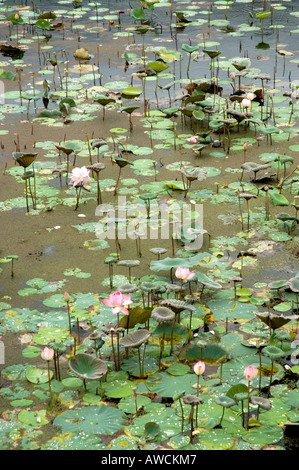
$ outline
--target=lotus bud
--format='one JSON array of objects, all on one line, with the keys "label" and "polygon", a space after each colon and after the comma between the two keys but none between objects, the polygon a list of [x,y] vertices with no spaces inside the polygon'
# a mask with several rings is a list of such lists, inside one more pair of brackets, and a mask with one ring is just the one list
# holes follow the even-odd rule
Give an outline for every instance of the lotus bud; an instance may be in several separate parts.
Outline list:
[{"label": "lotus bud", "polygon": [[54,355],[54,350],[52,348],[46,347],[45,347],[41,353],[42,360],[43,359],[49,361],[53,359]]},{"label": "lotus bud", "polygon": [[70,296],[68,292],[66,291],[65,290],[64,297],[65,302],[67,302],[67,304],[70,300]]},{"label": "lotus bud", "polygon": [[250,381],[256,377],[258,373],[258,369],[253,367],[254,366],[250,365],[244,371],[244,375],[247,380]]},{"label": "lotus bud", "polygon": [[198,376],[203,374],[205,370],[205,363],[201,361],[198,361],[194,366],[194,371],[197,376],[198,374]]}]

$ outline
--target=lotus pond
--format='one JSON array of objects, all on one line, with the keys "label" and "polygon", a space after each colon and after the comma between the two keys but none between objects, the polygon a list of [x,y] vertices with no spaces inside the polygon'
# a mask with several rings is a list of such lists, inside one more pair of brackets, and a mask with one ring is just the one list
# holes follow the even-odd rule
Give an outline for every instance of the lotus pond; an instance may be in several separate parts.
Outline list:
[{"label": "lotus pond", "polygon": [[181,0],[85,1],[37,1],[13,0],[0,2],[0,136],[1,144],[0,349],[0,448],[4,450],[156,450],[295,450],[298,446],[298,400],[299,186],[298,65],[299,1],[228,0],[192,2]]}]

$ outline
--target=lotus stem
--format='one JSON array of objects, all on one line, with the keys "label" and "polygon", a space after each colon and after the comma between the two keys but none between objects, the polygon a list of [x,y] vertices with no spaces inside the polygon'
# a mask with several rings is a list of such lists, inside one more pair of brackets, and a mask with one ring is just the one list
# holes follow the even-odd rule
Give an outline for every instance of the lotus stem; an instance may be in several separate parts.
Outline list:
[{"label": "lotus stem", "polygon": [[52,397],[52,393],[50,381],[51,381],[50,373],[50,369],[49,362],[51,361],[47,361],[48,377],[49,389],[50,397]]},{"label": "lotus stem", "polygon": [[190,431],[190,444],[192,443],[194,428],[194,416],[193,418],[194,412],[194,405],[191,405],[191,409],[189,417],[189,423],[191,424]]},{"label": "lotus stem", "polygon": [[25,187],[25,191],[26,203],[27,211],[29,214],[29,210],[28,193],[28,187],[27,178],[26,169],[24,166],[24,171]]},{"label": "lotus stem", "polygon": [[70,312],[69,301],[67,301],[67,311],[68,315],[69,327],[69,333],[71,336],[71,325]]},{"label": "lotus stem", "polygon": [[120,178],[121,172],[121,167],[119,167],[119,172],[115,188],[114,195],[118,194],[117,193],[118,186]]},{"label": "lotus stem", "polygon": [[80,334],[79,325],[79,321],[77,317],[77,331],[78,343],[80,343]]},{"label": "lotus stem", "polygon": [[181,409],[181,417],[182,421],[181,426],[181,431],[183,434],[184,430],[184,412],[182,403],[181,398],[182,397],[179,397],[179,401]]},{"label": "lotus stem", "polygon": [[118,369],[116,358],[114,345],[113,336],[113,332],[111,332],[111,344],[113,356],[115,367],[116,372]]},{"label": "lotus stem", "polygon": [[270,374],[269,385],[267,395],[268,399],[270,395],[271,385],[272,379],[274,366],[274,362],[272,359],[271,364],[271,370]]},{"label": "lotus stem", "polygon": [[250,405],[250,381],[248,381],[248,404],[247,419],[247,430],[249,427],[249,421]]},{"label": "lotus stem", "polygon": [[222,415],[220,421],[219,425],[221,428],[223,417],[224,417],[225,407],[223,407]]},{"label": "lotus stem", "polygon": [[173,336],[174,328],[176,321],[176,314],[175,317],[172,323],[171,332],[171,344],[170,355],[174,354],[173,353]]}]

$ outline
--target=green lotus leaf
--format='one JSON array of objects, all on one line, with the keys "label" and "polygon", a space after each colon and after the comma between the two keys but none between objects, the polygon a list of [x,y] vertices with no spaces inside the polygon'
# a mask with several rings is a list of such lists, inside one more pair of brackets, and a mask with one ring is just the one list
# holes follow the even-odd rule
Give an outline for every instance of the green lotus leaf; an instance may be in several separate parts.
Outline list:
[{"label": "green lotus leaf", "polygon": [[[41,384],[49,382],[48,370],[46,369],[33,368],[26,370],[26,377],[29,382],[36,384]],[[53,371],[50,370],[50,380],[53,376]]]},{"label": "green lotus leaf", "polygon": [[80,431],[73,431],[57,435],[48,440],[45,444],[42,445],[41,449],[50,451],[63,450],[65,451],[70,450],[74,451],[81,450],[107,450],[107,446],[103,442],[100,437],[97,436],[92,433],[88,433]]},{"label": "green lotus leaf", "polygon": [[122,97],[128,99],[133,99],[137,97],[141,94],[142,94],[142,90],[140,88],[136,87],[128,87],[124,89],[121,92]]},{"label": "green lotus leaf", "polygon": [[[164,397],[168,397],[173,398],[182,394],[183,393],[188,394],[192,394],[194,391],[193,385],[196,383],[197,379],[193,374],[186,374],[182,376],[172,376],[166,373],[157,373],[148,378],[146,383],[149,391],[155,393],[159,396]],[[203,378],[200,384],[203,385]]]},{"label": "green lotus leaf", "polygon": [[272,201],[275,206],[287,206],[290,204],[287,198],[282,194],[281,194],[274,192],[271,191],[269,194]]},{"label": "green lotus leaf", "polygon": [[184,43],[181,47],[182,47],[182,50],[190,54],[198,50],[199,49],[199,45],[193,46]]},{"label": "green lotus leaf", "polygon": [[116,432],[120,431],[124,426],[123,412],[116,408],[102,404],[98,406],[89,406],[77,409],[67,411],[55,418],[53,424],[61,428],[63,433],[70,432],[70,433],[77,432],[85,432],[91,434],[101,434],[112,435]]},{"label": "green lotus leaf", "polygon": [[72,372],[79,377],[85,380],[96,380],[100,379],[107,374],[108,369],[106,363],[102,360],[89,354],[84,353],[80,353],[69,359],[68,364]]},{"label": "green lotus leaf", "polygon": [[146,440],[151,441],[157,438],[161,430],[160,426],[157,423],[153,422],[147,422],[145,425],[145,436]]},{"label": "green lotus leaf", "polygon": [[46,416],[46,410],[40,410],[36,412],[24,409],[20,411],[18,415],[18,419],[21,423],[35,427],[39,427],[43,425],[49,424],[49,420]]},{"label": "green lotus leaf", "polygon": [[155,61],[153,62],[149,62],[147,65],[158,74],[165,70],[169,68],[169,65],[168,65],[161,61]]}]

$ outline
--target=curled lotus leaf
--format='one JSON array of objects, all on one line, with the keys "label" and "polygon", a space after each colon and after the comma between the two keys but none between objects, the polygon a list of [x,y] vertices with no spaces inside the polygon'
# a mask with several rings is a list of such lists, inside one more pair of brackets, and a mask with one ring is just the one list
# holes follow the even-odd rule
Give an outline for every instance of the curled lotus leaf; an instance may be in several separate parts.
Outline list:
[{"label": "curled lotus leaf", "polygon": [[125,266],[129,268],[135,267],[140,265],[140,260],[121,260],[117,262],[118,267],[119,266]]},{"label": "curled lotus leaf", "polygon": [[140,347],[143,343],[147,341],[150,336],[151,335],[149,331],[145,329],[139,329],[129,333],[120,339],[119,343],[121,347],[129,348],[128,347],[136,348]]},{"label": "curled lotus leaf", "polygon": [[72,372],[79,377],[85,380],[97,380],[103,377],[107,373],[108,369],[106,363],[102,360],[89,354],[85,353],[77,354],[69,359],[68,364]]},{"label": "curled lotus leaf", "polygon": [[225,408],[229,408],[235,405],[236,403],[237,402],[233,399],[225,395],[220,395],[222,396],[215,397],[215,403]]},{"label": "curled lotus leaf", "polygon": [[196,308],[192,305],[178,299],[165,299],[160,302],[161,307],[162,306],[164,306],[168,307],[176,313],[178,313],[184,310],[188,310],[192,312],[196,311]]},{"label": "curled lotus leaf", "polygon": [[277,360],[285,355],[285,352],[281,349],[275,346],[268,346],[264,348],[263,349],[263,354],[269,357],[272,361]]},{"label": "curled lotus leaf", "polygon": [[13,157],[19,164],[21,166],[25,168],[26,168],[32,164],[35,160],[38,154],[37,152],[31,153],[13,152]]},{"label": "curled lotus leaf", "polygon": [[279,315],[271,313],[265,312],[259,312],[261,313],[256,313],[256,316],[264,323],[269,326],[274,330],[281,327],[282,326],[293,320],[295,320],[299,317],[296,315],[291,316]]},{"label": "curled lotus leaf", "polygon": [[123,284],[119,286],[118,285],[118,290],[123,294],[127,294],[136,292],[138,290],[138,286],[136,284],[132,284],[128,283],[127,284]]},{"label": "curled lotus leaf", "polygon": [[193,406],[196,405],[203,403],[203,399],[202,398],[192,394],[188,394],[183,397],[183,401],[185,404]]},{"label": "curled lotus leaf", "polygon": [[257,396],[252,396],[251,398],[250,396],[250,401],[253,405],[257,405],[261,408],[265,410],[270,410],[272,406],[271,401],[263,397]]},{"label": "curled lotus leaf", "polygon": [[158,323],[169,322],[173,321],[175,317],[175,313],[167,307],[155,307],[152,312],[151,317],[155,319]]},{"label": "curled lotus leaf", "polygon": [[293,292],[298,293],[299,291],[299,276],[296,276],[289,279],[288,284],[290,288]]}]

